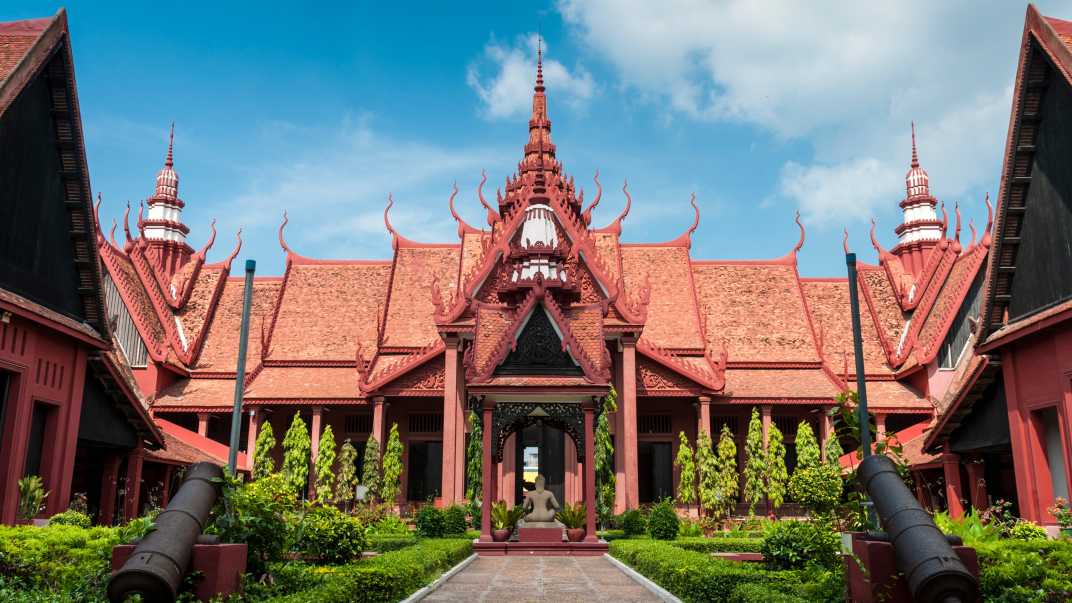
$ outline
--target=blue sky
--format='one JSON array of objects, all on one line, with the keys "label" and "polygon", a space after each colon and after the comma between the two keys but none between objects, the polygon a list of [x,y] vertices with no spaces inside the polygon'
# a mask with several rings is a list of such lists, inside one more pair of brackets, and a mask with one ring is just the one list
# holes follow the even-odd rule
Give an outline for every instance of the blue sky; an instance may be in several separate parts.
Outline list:
[{"label": "blue sky", "polygon": [[[799,263],[804,276],[842,276],[841,229],[848,226],[851,246],[867,261],[875,261],[866,230],[875,216],[881,241],[892,247],[909,155],[909,122],[918,122],[920,157],[939,199],[962,204],[965,216],[985,223],[984,192],[996,190],[1024,12],[1022,3],[908,2],[840,7],[835,3],[566,0],[541,3],[322,3],[299,9],[288,3],[67,3],[93,188],[104,194],[104,224],[149,195],[165,154],[168,124],[176,122],[176,163],[192,246],[201,246],[215,217],[221,234],[209,259],[226,257],[236,228],[244,227],[242,258],[256,258],[260,274],[281,274],[284,260],[274,235],[284,209],[289,209],[288,244],[302,255],[330,258],[385,258],[391,253],[381,214],[389,191],[396,200],[391,219],[402,234],[418,241],[451,241],[457,236],[446,205],[453,181],[462,189],[457,200],[462,215],[478,227],[483,217],[474,190],[486,168],[491,196],[521,158],[533,73],[535,32],[544,35],[550,112],[560,159],[591,196],[593,172],[599,168],[605,193],[593,223],[609,223],[624,204],[620,183],[628,177],[635,207],[624,225],[626,241],[659,241],[675,237],[691,223],[690,193],[695,192],[703,214],[692,246],[694,258],[780,257],[798,238],[792,215],[800,209],[809,234]],[[60,3],[14,1],[0,9],[0,21],[50,15]],[[1056,2],[1040,2],[1042,13],[1071,18]]]}]

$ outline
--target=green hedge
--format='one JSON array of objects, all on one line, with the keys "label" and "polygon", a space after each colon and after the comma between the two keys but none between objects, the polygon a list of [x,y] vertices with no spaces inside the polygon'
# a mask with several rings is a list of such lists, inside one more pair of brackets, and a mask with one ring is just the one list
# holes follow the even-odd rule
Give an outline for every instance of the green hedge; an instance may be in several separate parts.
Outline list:
[{"label": "green hedge", "polygon": [[769,571],[759,564],[736,563],[711,557],[709,553],[686,550],[674,544],[649,540],[617,540],[610,543],[610,554],[621,560],[686,602],[727,601],[739,586],[749,584],[758,585],[776,592],[791,592],[800,587],[801,579],[796,571]]},{"label": "green hedge", "polygon": [[70,525],[57,524],[44,527],[24,526],[0,526],[0,601],[104,601],[104,589],[110,570],[111,548],[120,541],[119,529],[99,527],[88,529]]},{"label": "green hedge", "polygon": [[1065,601],[1072,601],[1072,540],[1037,540],[1031,541],[1001,540],[994,542],[977,544],[976,548],[980,565],[980,581],[984,600],[1001,601],[1005,603]]},{"label": "green hedge", "polygon": [[394,551],[413,546],[417,544],[419,539],[416,535],[402,536],[389,535],[385,536],[370,534],[367,539],[368,543],[368,550],[383,553]]},{"label": "green hedge", "polygon": [[763,540],[759,538],[725,537],[710,538],[698,537],[681,538],[671,543],[677,547],[687,550],[710,554],[724,552],[760,552]]},{"label": "green hedge", "polygon": [[398,601],[431,582],[443,572],[466,558],[472,553],[472,542],[454,537],[454,539],[426,539],[411,547],[389,552],[377,557],[334,568],[319,566],[306,566],[306,571],[314,573],[319,579],[307,580],[308,576],[294,576],[295,583],[317,582],[317,586],[267,599],[280,603],[307,603],[362,602],[373,603]]}]

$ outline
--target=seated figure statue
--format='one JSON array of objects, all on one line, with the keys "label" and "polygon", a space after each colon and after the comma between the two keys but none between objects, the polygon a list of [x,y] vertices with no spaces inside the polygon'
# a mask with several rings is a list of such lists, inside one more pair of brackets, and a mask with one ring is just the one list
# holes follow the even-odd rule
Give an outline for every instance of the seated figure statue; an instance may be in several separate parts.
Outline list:
[{"label": "seated figure statue", "polygon": [[561,507],[553,493],[545,488],[545,479],[542,475],[538,475],[535,481],[535,489],[525,493],[523,508],[527,513],[519,526],[532,527],[561,527],[560,523],[555,520],[555,514]]}]

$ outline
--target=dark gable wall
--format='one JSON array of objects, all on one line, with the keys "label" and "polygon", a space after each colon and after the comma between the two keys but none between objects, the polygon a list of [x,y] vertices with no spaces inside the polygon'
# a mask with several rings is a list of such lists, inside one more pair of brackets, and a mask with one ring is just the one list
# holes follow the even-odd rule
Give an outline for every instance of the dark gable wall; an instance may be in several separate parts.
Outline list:
[{"label": "dark gable wall", "polygon": [[0,118],[0,286],[50,308],[78,319],[84,319],[83,307],[77,291],[78,284],[68,213],[65,207],[59,157],[50,109],[50,102],[46,76],[43,71],[21,93]]},{"label": "dark gable wall", "polygon": [[1049,85],[1042,100],[1040,125],[1026,205],[1022,238],[1016,262],[1017,268],[1013,279],[1009,312],[1010,322],[1072,297],[1072,90],[1058,72],[1051,68]]}]

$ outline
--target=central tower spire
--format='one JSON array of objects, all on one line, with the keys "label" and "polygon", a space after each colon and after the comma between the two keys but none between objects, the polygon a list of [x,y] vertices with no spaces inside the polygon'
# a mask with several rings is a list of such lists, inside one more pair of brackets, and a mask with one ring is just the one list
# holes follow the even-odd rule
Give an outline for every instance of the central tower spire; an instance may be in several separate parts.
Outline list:
[{"label": "central tower spire", "polygon": [[555,164],[555,147],[551,140],[551,123],[548,116],[542,65],[542,38],[538,38],[537,53],[537,67],[532,106],[532,112],[529,122],[529,140],[525,147],[524,168],[528,169],[553,168]]}]

